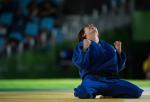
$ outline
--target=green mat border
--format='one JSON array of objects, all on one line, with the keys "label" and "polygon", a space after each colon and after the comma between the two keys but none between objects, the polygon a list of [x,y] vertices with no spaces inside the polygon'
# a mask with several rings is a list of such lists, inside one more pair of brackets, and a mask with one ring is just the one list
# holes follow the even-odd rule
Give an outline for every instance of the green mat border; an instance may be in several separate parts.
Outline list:
[{"label": "green mat border", "polygon": [[[0,91],[65,91],[63,90],[69,91],[73,91],[74,88],[78,86],[81,82],[81,80],[79,79],[21,79],[23,80],[19,79],[10,79],[8,80],[0,80]],[[150,89],[150,80],[127,80],[130,82],[137,85],[138,86],[142,88],[149,87]]]}]

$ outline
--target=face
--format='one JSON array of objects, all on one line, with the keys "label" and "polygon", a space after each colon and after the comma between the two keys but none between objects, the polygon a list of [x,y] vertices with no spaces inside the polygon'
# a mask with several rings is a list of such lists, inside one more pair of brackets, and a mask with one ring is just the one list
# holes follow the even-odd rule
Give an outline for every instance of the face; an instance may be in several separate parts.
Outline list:
[{"label": "face", "polygon": [[84,33],[85,31],[84,37],[85,35],[87,39],[92,40],[98,43],[99,41],[99,37],[97,28],[92,24],[89,25],[84,28]]}]

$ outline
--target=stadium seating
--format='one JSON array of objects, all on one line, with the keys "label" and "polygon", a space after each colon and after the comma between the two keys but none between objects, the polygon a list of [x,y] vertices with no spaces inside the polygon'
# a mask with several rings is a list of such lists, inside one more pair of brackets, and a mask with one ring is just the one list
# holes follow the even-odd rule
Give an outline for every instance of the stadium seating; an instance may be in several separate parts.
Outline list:
[{"label": "stadium seating", "polygon": [[48,17],[41,19],[40,26],[41,29],[43,30],[47,29],[45,30],[51,31],[53,29],[54,25],[54,20],[52,18]]},{"label": "stadium seating", "polygon": [[12,24],[13,18],[13,13],[11,12],[4,12],[6,13],[2,13],[0,17],[0,22],[2,25],[9,26]]},{"label": "stadium seating", "polygon": [[16,31],[12,32],[11,32],[9,36],[9,38],[19,41],[23,41],[23,37],[21,33]]},{"label": "stadium seating", "polygon": [[28,22],[25,28],[25,34],[31,36],[36,37],[39,33],[39,27],[37,23],[35,22]]}]

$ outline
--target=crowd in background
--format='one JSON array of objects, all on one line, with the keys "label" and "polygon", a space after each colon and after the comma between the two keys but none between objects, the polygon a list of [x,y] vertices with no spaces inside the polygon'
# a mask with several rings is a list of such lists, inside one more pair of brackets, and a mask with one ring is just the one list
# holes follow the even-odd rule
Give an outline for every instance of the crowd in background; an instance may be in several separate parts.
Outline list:
[{"label": "crowd in background", "polygon": [[30,49],[46,46],[54,42],[54,38],[57,37],[57,34],[61,35],[61,31],[62,21],[60,10],[59,12],[60,2],[58,2],[62,0],[1,0],[0,3],[0,52],[1,56],[5,55],[9,56],[13,53],[20,52]]},{"label": "crowd in background", "polygon": [[[76,0],[1,0],[0,3],[0,55],[3,56],[9,56],[13,53],[19,52],[20,53],[29,49],[38,48],[45,46],[49,46],[54,43],[56,43],[61,41],[66,37],[67,39],[66,33],[70,33],[74,34],[76,29],[72,23],[68,26],[64,26],[70,23],[67,21],[63,22],[64,18],[65,18],[69,17],[66,15],[71,14],[69,15],[79,14],[77,15],[88,14],[86,15],[93,13],[94,17],[99,13],[105,13],[103,14],[114,12],[116,13],[121,12],[129,13],[129,9],[131,9],[130,5],[129,0]],[[76,23],[79,23],[77,29],[81,26],[82,22],[78,22],[75,20]],[[74,20],[71,21],[74,23]],[[89,17],[85,17],[85,19],[87,18]],[[102,23],[103,19],[101,19]],[[73,27],[73,31],[72,28],[69,27]],[[112,18],[114,17],[109,16]],[[90,22],[88,21],[89,22],[84,22],[86,23]],[[126,20],[121,20],[124,21]]]},{"label": "crowd in background", "polygon": [[[126,28],[123,31],[125,36],[129,37],[128,41],[124,38],[127,42],[128,49],[126,49],[131,51],[129,42],[132,40],[131,35],[125,35],[126,34],[132,34],[131,29],[132,19],[131,15],[134,9],[140,9],[145,10],[150,9],[150,3],[147,3],[147,0],[132,0],[0,0],[0,56],[1,60],[4,56],[6,58],[16,54],[22,53],[26,51],[37,50],[43,48],[51,48],[53,45],[61,43],[67,39],[74,41],[76,38],[76,36],[81,27],[88,23],[93,23],[97,25],[103,33],[112,31],[112,35],[111,33],[104,35],[109,39],[114,40],[113,36],[116,34],[118,38],[117,32],[113,32],[117,28]],[[73,49],[63,48],[57,52],[57,56],[53,57],[54,59],[57,57],[58,63],[62,66],[62,70],[67,68],[71,66],[71,62],[72,54]],[[145,74],[149,79],[149,65],[147,60],[143,66]],[[128,57],[130,62],[129,67],[133,64],[135,56],[134,55],[133,61],[129,59],[133,57],[133,55]],[[5,69],[9,66],[4,67],[0,66],[0,73],[4,73],[3,69]],[[132,73],[129,68],[127,73],[131,74]],[[65,70],[66,73],[64,75],[70,71]],[[13,65],[16,67],[21,66]],[[10,64],[10,69],[12,67]],[[9,70],[5,72],[10,72]],[[68,44],[68,46],[72,44]],[[132,52],[128,52],[128,54],[130,53]],[[134,68],[133,66],[130,67]],[[49,69],[49,63],[48,67]],[[141,70],[136,70],[139,71]]]}]

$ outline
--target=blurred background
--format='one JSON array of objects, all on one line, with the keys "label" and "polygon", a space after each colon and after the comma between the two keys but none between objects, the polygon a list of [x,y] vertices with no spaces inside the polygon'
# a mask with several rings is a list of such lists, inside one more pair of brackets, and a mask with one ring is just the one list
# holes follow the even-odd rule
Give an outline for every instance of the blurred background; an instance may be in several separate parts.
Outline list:
[{"label": "blurred background", "polygon": [[107,41],[112,44],[116,40],[121,40],[123,43],[123,48],[127,54],[127,58],[126,69],[120,73],[121,77],[127,79],[150,79],[150,0],[0,0],[0,79],[27,79],[68,78],[79,78],[78,71],[72,64],[71,60],[74,47],[77,43],[77,35],[79,31],[83,26],[87,24],[92,23],[98,27],[101,37],[100,39],[103,39]]}]

